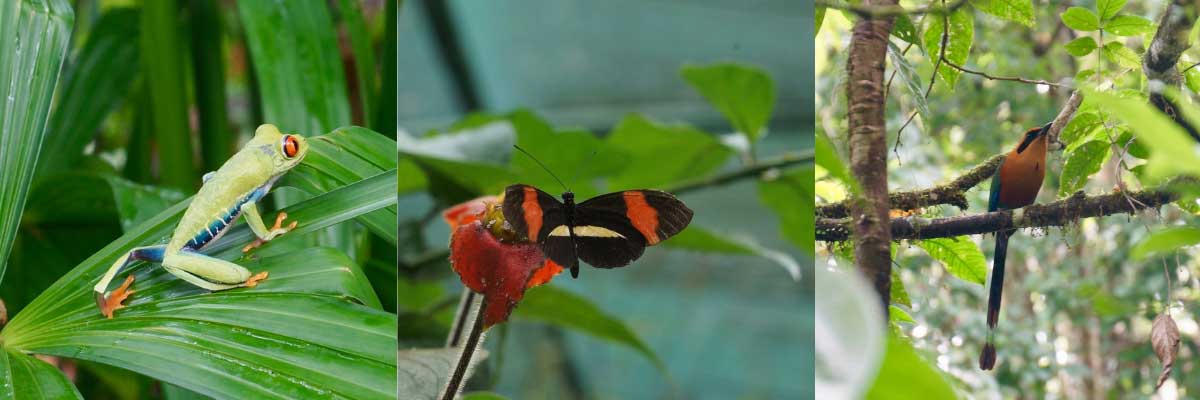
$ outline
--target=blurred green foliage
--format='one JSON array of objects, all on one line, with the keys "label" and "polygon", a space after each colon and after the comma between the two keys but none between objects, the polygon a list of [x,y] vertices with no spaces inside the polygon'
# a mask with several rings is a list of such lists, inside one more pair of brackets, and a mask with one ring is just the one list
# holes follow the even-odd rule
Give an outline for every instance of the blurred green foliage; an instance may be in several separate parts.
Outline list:
[{"label": "blurred green foliage", "polygon": [[[1010,240],[1004,307],[996,334],[1000,360],[994,372],[979,371],[976,361],[985,336],[985,270],[990,267],[991,236],[975,236],[898,243],[892,280],[893,327],[923,356],[894,364],[892,342],[870,398],[883,398],[916,385],[917,378],[902,379],[925,363],[955,389],[948,397],[1055,398],[1143,398],[1152,395],[1161,368],[1149,344],[1150,323],[1158,313],[1171,312],[1183,333],[1179,359],[1188,359],[1200,351],[1192,339],[1196,333],[1197,279],[1200,270],[1191,229],[1170,226],[1197,224],[1193,197],[1185,195],[1183,200],[1153,212],[1081,220],[1064,228],[1026,230]],[[923,92],[935,71],[943,26],[950,25],[946,58],[965,67],[995,75],[1066,83],[1081,90],[1085,100],[1060,137],[1065,149],[1049,154],[1047,177],[1037,202],[1049,202],[1083,191],[1088,195],[1155,187],[1171,176],[1196,173],[1195,145],[1174,122],[1151,108],[1145,94],[1150,86],[1142,72],[1141,59],[1155,32],[1162,7],[1116,0],[1082,4],[1052,1],[1049,7],[1036,7],[1028,0],[972,1],[947,16],[932,14],[897,17],[888,57],[886,113],[888,142],[895,145],[889,157],[889,190],[913,190],[945,182],[995,154],[1009,151],[1024,130],[1051,120],[1066,103],[1071,89],[989,79],[941,65],[936,79],[957,84],[935,85],[926,99]],[[816,194],[819,202],[840,201],[853,189],[837,154],[845,154],[846,108],[844,71],[853,15],[831,9],[825,13],[817,39],[817,170]],[[1200,390],[1200,369],[1178,363],[1164,391],[1186,398]],[[986,210],[986,184],[967,192],[971,207],[967,211],[944,206],[920,210],[919,218],[971,214]],[[853,265],[845,245],[821,252],[843,265]],[[1194,92],[1178,93],[1184,115],[1198,110],[1191,103]],[[1183,71],[1197,56],[1197,49],[1188,49],[1178,67]],[[915,115],[915,121],[899,132],[898,128]]]}]

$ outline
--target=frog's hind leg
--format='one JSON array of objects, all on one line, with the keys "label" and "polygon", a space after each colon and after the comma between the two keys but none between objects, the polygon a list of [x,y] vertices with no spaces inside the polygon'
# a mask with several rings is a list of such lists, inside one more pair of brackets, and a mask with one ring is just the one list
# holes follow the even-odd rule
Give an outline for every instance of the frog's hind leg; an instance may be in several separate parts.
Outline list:
[{"label": "frog's hind leg", "polygon": [[124,268],[137,261],[162,262],[166,247],[165,245],[150,246],[134,248],[113,264],[94,288],[95,300],[102,314],[110,318],[115,310],[124,307],[121,302],[134,292],[128,289],[133,280],[132,274],[127,278],[124,284],[111,294],[106,293],[111,282]]},{"label": "frog's hind leg", "polygon": [[213,291],[225,290],[240,287],[253,287],[260,281],[267,277],[267,271],[252,276],[250,271],[243,267],[231,262],[189,251],[181,251],[164,258],[162,265],[167,271],[180,278],[196,286]]}]

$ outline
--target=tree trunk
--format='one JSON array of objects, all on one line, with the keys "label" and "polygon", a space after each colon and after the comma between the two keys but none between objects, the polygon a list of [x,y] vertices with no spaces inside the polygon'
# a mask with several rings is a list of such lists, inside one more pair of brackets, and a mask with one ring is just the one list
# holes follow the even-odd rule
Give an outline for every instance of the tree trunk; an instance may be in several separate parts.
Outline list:
[{"label": "tree trunk", "polygon": [[[859,269],[872,284],[879,295],[886,316],[890,298],[891,272],[890,246],[891,238],[887,177],[887,147],[884,111],[883,83],[888,39],[894,21],[893,17],[861,18],[854,27],[847,64],[848,74],[849,154],[851,169],[861,188],[850,208],[854,228],[855,258]],[[897,0],[866,0],[863,5],[896,5]]]}]

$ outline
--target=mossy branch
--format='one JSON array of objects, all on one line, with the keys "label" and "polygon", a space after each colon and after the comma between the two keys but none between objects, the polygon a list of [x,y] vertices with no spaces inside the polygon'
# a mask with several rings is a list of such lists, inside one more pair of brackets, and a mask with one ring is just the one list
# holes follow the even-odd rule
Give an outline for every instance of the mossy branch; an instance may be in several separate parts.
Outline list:
[{"label": "mossy branch", "polygon": [[[968,203],[964,193],[992,176],[1005,156],[998,153],[946,184],[924,189],[889,193],[890,208],[898,210],[911,210],[943,204],[953,205],[963,210],[968,209]],[[849,214],[849,200],[839,202],[817,207],[816,213],[818,217],[827,218],[846,218]]]},{"label": "mossy branch", "polygon": [[[1081,219],[1125,213],[1130,214],[1146,209],[1157,208],[1178,199],[1178,195],[1165,187],[1130,193],[1114,192],[1105,195],[1087,196],[1081,191],[1067,198],[1046,204],[1035,204],[1019,209],[932,219],[917,217],[891,219],[892,240],[913,239],[927,239],[996,232],[1004,229],[1065,226]],[[816,225],[816,240],[830,242],[850,240],[851,225],[848,218],[818,218]],[[1176,182],[1197,182],[1192,178],[1182,178]]]}]

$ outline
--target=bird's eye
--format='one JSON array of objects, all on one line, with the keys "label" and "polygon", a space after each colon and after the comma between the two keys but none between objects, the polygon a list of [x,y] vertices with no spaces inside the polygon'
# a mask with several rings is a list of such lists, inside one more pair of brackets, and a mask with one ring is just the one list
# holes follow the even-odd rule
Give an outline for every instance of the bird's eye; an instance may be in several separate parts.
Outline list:
[{"label": "bird's eye", "polygon": [[282,147],[282,151],[286,158],[291,158],[295,157],[299,150],[299,143],[297,139],[292,135],[285,135],[281,144]]}]

